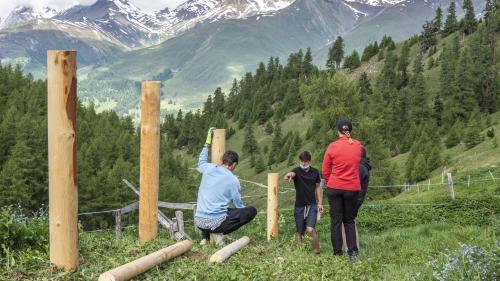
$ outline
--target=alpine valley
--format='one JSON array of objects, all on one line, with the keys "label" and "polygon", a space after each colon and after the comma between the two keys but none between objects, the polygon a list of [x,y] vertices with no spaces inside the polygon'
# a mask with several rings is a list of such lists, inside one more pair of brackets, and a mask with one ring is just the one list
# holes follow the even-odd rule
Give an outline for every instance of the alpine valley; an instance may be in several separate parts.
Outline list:
[{"label": "alpine valley", "polygon": [[[424,22],[433,18],[436,10],[440,5],[445,10],[450,0],[189,0],[172,9],[165,8],[154,13],[146,12],[135,6],[127,0],[98,0],[89,6],[79,5],[63,10],[48,7],[38,10],[25,6],[20,6],[12,10],[5,19],[0,19],[0,59],[2,64],[19,64],[23,69],[38,78],[45,78],[46,49],[73,49],[78,51],[79,80],[78,91],[79,98],[86,103],[93,102],[98,110],[110,109],[137,118],[139,111],[139,86],[141,80],[162,80],[162,111],[167,112],[197,108],[215,88],[229,89],[234,79],[257,67],[256,62],[268,60],[271,56],[286,61],[287,55],[299,49],[311,48],[315,62],[319,65],[325,65],[328,49],[337,36],[342,36],[345,40],[347,54],[354,49],[361,51],[367,44],[381,39],[385,35],[391,36],[397,42],[419,32]],[[475,11],[480,15],[484,8],[485,0],[474,0]],[[461,3],[457,2],[457,15],[462,16]]]}]

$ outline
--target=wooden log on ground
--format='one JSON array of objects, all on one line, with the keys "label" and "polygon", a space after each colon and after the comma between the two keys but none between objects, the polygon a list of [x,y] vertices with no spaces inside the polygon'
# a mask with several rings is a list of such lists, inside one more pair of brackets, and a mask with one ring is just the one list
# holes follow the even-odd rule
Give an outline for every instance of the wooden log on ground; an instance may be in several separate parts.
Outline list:
[{"label": "wooden log on ground", "polygon": [[267,240],[272,240],[270,239],[278,236],[278,191],[279,173],[268,173],[268,181],[267,216]]},{"label": "wooden log on ground", "polygon": [[48,151],[49,205],[50,261],[55,267],[68,271],[73,271],[77,269],[79,257],[78,246],[78,230],[77,223],[78,201],[77,178],[77,160],[76,149],[77,145],[76,126],[77,77],[76,68],[76,51],[47,51],[48,95]]},{"label": "wooden log on ground", "polygon": [[157,224],[159,181],[159,157],[160,135],[160,82],[156,81],[143,81],[141,91],[141,129],[140,152],[140,188],[139,211],[139,242],[144,243],[157,237],[158,230]]},{"label": "wooden log on ground", "polygon": [[143,257],[123,265],[101,274],[98,280],[101,281],[121,281],[128,280],[146,271],[159,264],[163,263],[183,254],[191,250],[192,246],[192,241],[186,240],[172,245]]},{"label": "wooden log on ground", "polygon": [[210,262],[213,262],[220,263],[224,261],[242,248],[247,245],[250,241],[249,237],[245,236],[243,236],[243,237],[228,245],[223,248],[215,253],[210,257]]}]

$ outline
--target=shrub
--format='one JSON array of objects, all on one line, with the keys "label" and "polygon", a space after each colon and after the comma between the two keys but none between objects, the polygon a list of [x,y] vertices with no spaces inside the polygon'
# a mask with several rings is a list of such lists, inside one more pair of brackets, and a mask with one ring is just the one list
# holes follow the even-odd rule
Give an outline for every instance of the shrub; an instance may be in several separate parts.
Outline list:
[{"label": "shrub", "polygon": [[13,207],[4,207],[0,209],[0,244],[2,251],[12,250],[15,251],[27,248],[38,249],[42,249],[48,245],[48,216],[42,211],[41,211],[33,217],[27,217],[25,215],[20,207],[15,208]]}]

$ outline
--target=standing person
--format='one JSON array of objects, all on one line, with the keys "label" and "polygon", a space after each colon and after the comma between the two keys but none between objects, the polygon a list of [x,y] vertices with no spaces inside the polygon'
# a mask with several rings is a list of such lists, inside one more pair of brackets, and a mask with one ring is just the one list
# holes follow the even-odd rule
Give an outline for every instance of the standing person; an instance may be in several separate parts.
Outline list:
[{"label": "standing person", "polygon": [[342,224],[344,224],[346,235],[347,253],[351,261],[356,261],[356,255],[358,251],[354,218],[358,196],[360,190],[359,165],[361,158],[361,145],[357,140],[353,140],[351,136],[352,130],[352,123],[346,119],[340,119],[336,127],[339,138],[330,144],[325,152],[323,162],[322,171],[323,177],[327,186],[327,194],[330,207],[331,229],[331,239],[334,255],[343,255],[342,246]]},{"label": "standing person", "polygon": [[366,150],[364,146],[362,146],[361,161],[360,159],[359,171],[360,183],[361,189],[358,195],[358,196],[355,213],[355,217],[357,217],[359,210],[365,199],[369,183],[371,167],[371,163],[369,159],[366,154]]},{"label": "standing person", "polygon": [[320,252],[319,239],[315,230],[318,212],[323,213],[322,196],[322,191],[320,185],[321,180],[319,171],[311,166],[310,167],[311,155],[308,151],[304,151],[299,156],[299,167],[294,168],[293,170],[285,175],[284,179],[289,181],[293,180],[296,191],[296,196],[294,212],[296,227],[296,240],[300,245],[303,241],[304,235],[306,231],[312,238],[311,243],[314,253],[319,254]]},{"label": "standing person", "polygon": [[[201,246],[207,244],[210,238],[210,233],[214,233],[216,242],[219,246],[224,245],[224,235],[234,231],[253,220],[257,213],[256,207],[245,207],[241,199],[240,189],[240,185],[239,181],[233,173],[238,163],[239,156],[236,152],[229,150],[225,152],[222,158],[222,165],[220,166],[208,162],[208,148],[211,144],[214,128],[211,128],[208,133],[205,145],[199,157],[197,170],[202,174],[202,177],[198,193],[195,217],[195,224],[202,232]],[[229,203],[233,204],[235,208],[229,208]]]}]

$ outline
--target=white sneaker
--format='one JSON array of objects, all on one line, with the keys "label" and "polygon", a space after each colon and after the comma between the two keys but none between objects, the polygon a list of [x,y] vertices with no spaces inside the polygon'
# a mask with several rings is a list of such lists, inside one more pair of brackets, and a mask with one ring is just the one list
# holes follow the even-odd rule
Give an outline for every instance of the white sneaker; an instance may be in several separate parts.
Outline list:
[{"label": "white sneaker", "polygon": [[225,246],[224,238],[224,234],[220,233],[213,233],[216,245],[219,246]]},{"label": "white sneaker", "polygon": [[201,239],[200,244],[202,246],[207,245],[208,244],[208,240],[206,239]]}]

